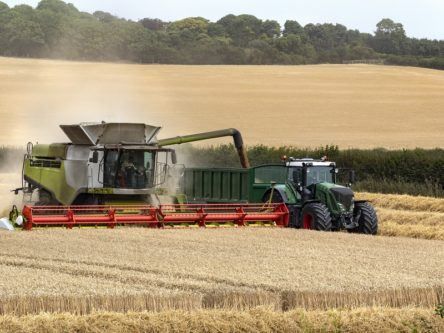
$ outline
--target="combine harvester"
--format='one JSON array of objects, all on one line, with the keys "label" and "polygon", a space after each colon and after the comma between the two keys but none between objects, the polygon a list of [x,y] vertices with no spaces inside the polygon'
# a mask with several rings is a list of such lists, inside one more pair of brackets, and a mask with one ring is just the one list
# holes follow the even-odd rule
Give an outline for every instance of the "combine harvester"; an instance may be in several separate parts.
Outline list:
[{"label": "combine harvester", "polygon": [[232,136],[243,168],[248,168],[249,164],[241,135],[236,129],[229,129],[161,140],[157,140],[157,134],[161,128],[142,124],[120,123],[87,123],[78,125],[60,125],[72,143],[37,145],[28,144],[27,153],[24,158],[22,187],[15,190],[16,195],[22,190],[24,197],[24,205],[21,214],[15,206],[10,215],[10,221],[23,222],[24,229],[30,230],[34,227],[64,226],[68,228],[79,226],[104,226],[112,228],[118,225],[139,225],[158,228],[180,226],[197,226],[201,227],[229,225],[244,226],[253,224],[286,227],[289,222],[289,212],[284,203],[251,204],[244,202],[226,204],[202,204],[188,203],[185,196],[181,194],[178,181],[183,173],[185,168],[176,165],[176,155],[174,150],[164,147],[172,145],[228,136]]},{"label": "combine harvester", "polygon": [[[351,232],[373,234],[377,233],[377,218],[373,207],[367,202],[355,201],[353,192],[350,188],[335,184],[337,169],[334,163],[323,160],[301,159],[287,159],[284,163],[250,167],[241,134],[236,129],[230,129],[166,139],[156,140],[160,128],[143,124],[114,123],[67,125],[60,126],[72,143],[29,146],[24,159],[22,187],[14,192],[23,191],[25,204],[21,213],[15,207],[10,215],[12,221],[23,222],[24,229],[29,230],[36,227],[63,226],[69,228],[84,226],[104,226],[110,228],[120,225],[138,225],[157,228],[171,227],[246,226],[264,226],[291,227],[329,231],[345,229]],[[242,168],[225,169],[221,168],[187,169],[177,164],[175,151],[167,146],[222,137],[232,136],[239,156]]]}]

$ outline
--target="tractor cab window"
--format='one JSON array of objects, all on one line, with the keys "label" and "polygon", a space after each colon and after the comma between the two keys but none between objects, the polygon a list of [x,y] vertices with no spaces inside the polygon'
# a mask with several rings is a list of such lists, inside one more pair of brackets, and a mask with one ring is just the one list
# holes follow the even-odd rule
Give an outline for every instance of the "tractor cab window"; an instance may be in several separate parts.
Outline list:
[{"label": "tractor cab window", "polygon": [[302,184],[303,182],[303,180],[302,167],[291,167],[293,168],[289,168],[289,174],[288,176],[289,180],[296,184]]},{"label": "tractor cab window", "polygon": [[[323,182],[334,183],[334,178],[333,171],[335,170],[330,167],[324,166],[313,166],[307,167],[306,178],[306,186],[314,184]],[[296,184],[304,184],[303,166],[293,167],[289,168],[289,172],[288,176],[289,180]]]},{"label": "tractor cab window", "polygon": [[307,186],[323,182],[333,183],[333,176],[332,169],[331,167],[321,166],[313,166],[307,168]]},{"label": "tractor cab window", "polygon": [[115,150],[111,150],[106,152],[104,171],[104,185],[108,187],[132,189],[152,188],[154,179],[154,159],[155,157],[153,152],[140,150],[123,150],[119,151]]}]

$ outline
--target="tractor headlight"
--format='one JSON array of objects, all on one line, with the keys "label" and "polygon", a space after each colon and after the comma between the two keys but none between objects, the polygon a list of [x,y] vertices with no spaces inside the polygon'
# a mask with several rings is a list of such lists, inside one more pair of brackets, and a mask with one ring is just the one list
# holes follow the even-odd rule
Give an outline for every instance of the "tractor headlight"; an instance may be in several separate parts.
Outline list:
[{"label": "tractor headlight", "polygon": [[345,207],[342,203],[338,202],[339,209],[342,211],[346,211],[346,208]]}]

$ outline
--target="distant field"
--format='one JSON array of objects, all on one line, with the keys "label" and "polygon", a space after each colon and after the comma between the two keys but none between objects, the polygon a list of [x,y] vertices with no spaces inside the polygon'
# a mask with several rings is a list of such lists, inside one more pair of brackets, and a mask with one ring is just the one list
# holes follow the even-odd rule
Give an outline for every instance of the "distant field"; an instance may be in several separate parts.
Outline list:
[{"label": "distant field", "polygon": [[203,230],[159,230],[123,228],[114,230],[83,229],[79,230],[45,230],[29,232],[0,233],[2,248],[0,252],[0,314],[28,314],[42,311],[84,314],[97,310],[125,312],[130,311],[185,309],[192,310],[205,308],[246,309],[258,306],[266,306],[276,310],[290,310],[295,308],[320,309],[343,307],[387,306],[391,307],[414,306],[433,308],[444,295],[444,264],[442,257],[444,242],[435,240],[422,240],[403,238],[375,237],[342,233],[327,233],[289,229],[272,229],[262,228]]},{"label": "distant field", "polygon": [[444,141],[444,72],[426,69],[364,65],[268,66],[183,66],[106,64],[0,58],[0,118],[2,125],[0,144],[24,145],[29,140],[41,142],[66,139],[56,125],[84,121],[139,121],[164,126],[163,137],[237,126],[243,133],[247,144],[314,146],[336,144],[344,148],[351,147],[368,148],[378,146],[389,148],[410,147],[440,147]]}]

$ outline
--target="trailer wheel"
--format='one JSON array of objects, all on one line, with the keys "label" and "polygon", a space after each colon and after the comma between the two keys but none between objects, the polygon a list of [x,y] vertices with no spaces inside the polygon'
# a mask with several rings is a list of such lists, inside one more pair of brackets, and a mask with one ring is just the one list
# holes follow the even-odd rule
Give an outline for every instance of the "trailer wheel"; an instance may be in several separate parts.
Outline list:
[{"label": "trailer wheel", "polygon": [[350,231],[364,234],[375,235],[378,229],[378,221],[376,212],[374,208],[370,203],[366,202],[356,203],[354,210],[354,217],[358,219],[358,224],[359,224],[357,228]]},{"label": "trailer wheel", "polygon": [[323,203],[319,203],[315,202],[316,203],[310,203],[304,206],[302,210],[302,222],[301,226],[303,229],[307,229],[323,231],[332,231],[332,223],[331,216],[327,208]]},{"label": "trailer wheel", "polygon": [[262,200],[264,203],[270,202],[270,196],[271,198],[271,203],[280,203],[284,202],[284,199],[283,199],[281,194],[276,190],[272,191],[268,191],[263,197]]}]

